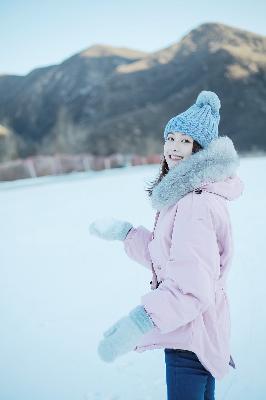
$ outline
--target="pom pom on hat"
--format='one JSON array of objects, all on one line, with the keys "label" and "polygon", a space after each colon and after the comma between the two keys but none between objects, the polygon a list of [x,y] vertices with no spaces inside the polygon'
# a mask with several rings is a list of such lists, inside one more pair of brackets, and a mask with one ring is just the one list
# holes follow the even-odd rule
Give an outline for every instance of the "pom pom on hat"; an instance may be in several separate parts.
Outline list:
[{"label": "pom pom on hat", "polygon": [[207,147],[212,140],[218,137],[218,127],[220,119],[219,111],[221,104],[219,97],[215,92],[203,90],[198,95],[195,103],[184,112],[170,119],[166,125],[164,132],[164,139],[166,140],[169,132],[174,132],[176,131],[184,133],[190,136],[200,144],[203,148]]},{"label": "pom pom on hat", "polygon": [[218,114],[221,106],[221,103],[219,98],[216,93],[209,91],[202,91],[198,96],[196,101],[196,105],[199,107],[204,107],[202,106],[208,105],[210,106],[213,114]]}]

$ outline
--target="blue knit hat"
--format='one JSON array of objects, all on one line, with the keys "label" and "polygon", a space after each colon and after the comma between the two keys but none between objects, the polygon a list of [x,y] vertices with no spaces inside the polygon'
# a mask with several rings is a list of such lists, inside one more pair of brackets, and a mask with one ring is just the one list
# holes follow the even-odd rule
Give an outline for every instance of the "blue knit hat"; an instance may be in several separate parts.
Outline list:
[{"label": "blue knit hat", "polygon": [[164,133],[165,142],[169,133],[178,131],[186,134],[190,136],[200,144],[203,148],[207,147],[212,140],[218,137],[218,127],[220,119],[219,110],[221,106],[220,100],[216,93],[209,91],[201,91],[198,96],[195,104],[194,104],[182,113],[170,119],[166,125]]}]

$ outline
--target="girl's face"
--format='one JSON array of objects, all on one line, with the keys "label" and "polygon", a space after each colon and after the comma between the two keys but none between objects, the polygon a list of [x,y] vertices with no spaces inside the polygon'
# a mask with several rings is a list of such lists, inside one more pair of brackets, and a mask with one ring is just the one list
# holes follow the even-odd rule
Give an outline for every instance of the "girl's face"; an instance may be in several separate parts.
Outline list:
[{"label": "girl's face", "polygon": [[188,135],[184,134],[181,132],[170,132],[168,135],[164,145],[164,156],[167,163],[169,169],[172,168],[183,160],[189,157],[192,153],[193,143],[193,139]]}]

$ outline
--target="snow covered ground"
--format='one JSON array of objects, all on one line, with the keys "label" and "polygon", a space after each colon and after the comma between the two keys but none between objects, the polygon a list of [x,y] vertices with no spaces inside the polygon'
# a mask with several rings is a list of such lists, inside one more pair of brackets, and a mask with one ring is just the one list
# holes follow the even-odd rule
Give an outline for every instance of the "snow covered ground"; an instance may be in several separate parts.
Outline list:
[{"label": "snow covered ground", "polygon": [[[161,400],[166,398],[164,350],[147,351],[139,354],[133,352],[109,364],[102,362],[97,355],[97,345],[104,331],[138,304],[142,295],[150,290],[149,282],[151,277],[149,271],[129,259],[126,255],[121,242],[106,242],[88,234],[89,223],[97,217],[110,216],[152,229],[155,212],[151,207],[144,190],[147,181],[157,175],[158,165],[152,165],[111,170],[87,174],[81,173],[64,176],[32,179],[0,184],[0,213],[1,221],[0,240],[1,268],[0,293],[0,400]],[[232,355],[238,368],[230,372],[222,381],[216,381],[216,399],[221,400],[264,400],[266,389],[264,362],[266,355],[266,318],[265,304],[266,268],[265,259],[266,193],[265,180],[266,158],[242,158],[239,174],[245,184],[245,193],[239,200],[229,203],[232,219],[235,242],[235,254],[228,285],[231,308],[232,330]]]}]

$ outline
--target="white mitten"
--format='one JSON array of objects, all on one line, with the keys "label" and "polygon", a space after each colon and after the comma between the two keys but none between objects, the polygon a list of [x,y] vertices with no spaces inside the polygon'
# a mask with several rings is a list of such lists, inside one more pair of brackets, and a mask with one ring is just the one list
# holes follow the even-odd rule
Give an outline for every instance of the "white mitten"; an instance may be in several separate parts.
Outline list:
[{"label": "white mitten", "polygon": [[105,218],[98,219],[91,223],[89,227],[89,232],[94,235],[106,240],[124,240],[126,237],[129,231],[133,226],[132,224],[126,221],[123,221],[108,217],[103,217]]}]

